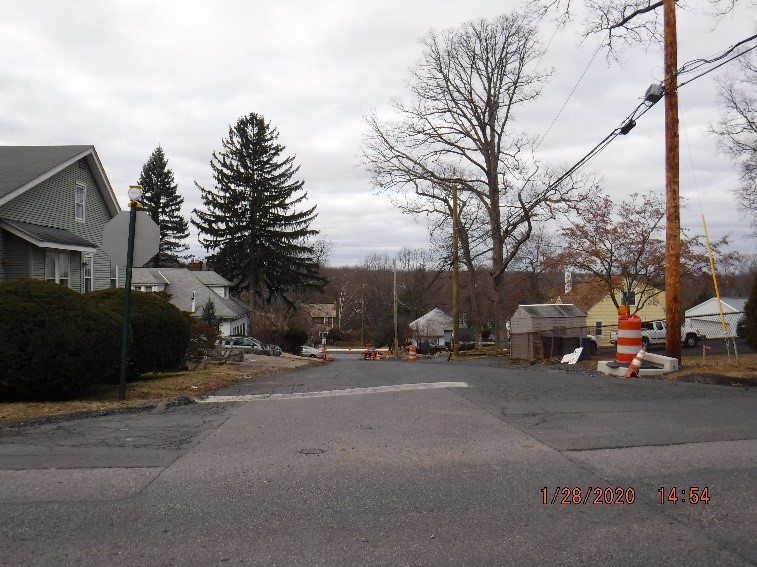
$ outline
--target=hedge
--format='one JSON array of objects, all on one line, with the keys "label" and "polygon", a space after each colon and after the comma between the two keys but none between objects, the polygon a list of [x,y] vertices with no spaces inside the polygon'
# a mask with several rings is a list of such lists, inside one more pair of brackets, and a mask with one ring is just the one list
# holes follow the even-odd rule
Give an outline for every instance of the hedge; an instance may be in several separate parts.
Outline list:
[{"label": "hedge", "polygon": [[[128,356],[130,368],[130,373],[139,375],[145,373],[178,370],[183,368],[190,343],[190,323],[182,312],[166,300],[154,294],[136,291],[131,292],[130,342]],[[95,291],[85,294],[84,298],[92,304],[116,317],[120,326],[123,316],[124,288]]]},{"label": "hedge", "polygon": [[120,328],[117,319],[85,299],[82,295],[66,287],[45,281],[28,279],[11,281],[0,284],[0,382],[0,401],[68,399],[87,390],[90,385],[111,374],[118,365]]}]

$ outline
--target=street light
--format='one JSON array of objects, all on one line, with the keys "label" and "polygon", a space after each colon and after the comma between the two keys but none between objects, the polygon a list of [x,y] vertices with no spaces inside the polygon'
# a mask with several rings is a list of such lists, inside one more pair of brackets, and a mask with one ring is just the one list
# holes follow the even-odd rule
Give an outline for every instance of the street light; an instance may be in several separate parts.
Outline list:
[{"label": "street light", "polygon": [[121,358],[120,367],[119,401],[125,400],[126,389],[128,340],[130,312],[131,296],[131,287],[133,260],[134,254],[134,243],[136,220],[136,214],[137,208],[141,208],[141,200],[143,196],[143,188],[139,185],[130,185],[127,194],[130,200],[129,205],[130,210],[127,249],[126,274],[124,296],[124,304],[122,328]]}]

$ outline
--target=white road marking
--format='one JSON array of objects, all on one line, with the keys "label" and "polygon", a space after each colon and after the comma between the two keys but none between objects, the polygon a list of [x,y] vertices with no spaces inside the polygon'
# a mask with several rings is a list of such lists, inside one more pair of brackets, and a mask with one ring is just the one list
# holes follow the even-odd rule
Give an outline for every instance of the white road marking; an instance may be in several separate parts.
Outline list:
[{"label": "white road marking", "polygon": [[210,396],[195,399],[199,403],[216,403],[243,402],[263,400],[296,399],[361,395],[365,394],[399,392],[404,391],[449,388],[466,388],[470,386],[465,382],[438,382],[436,383],[422,383],[347,389],[326,391],[246,395],[228,396]]}]

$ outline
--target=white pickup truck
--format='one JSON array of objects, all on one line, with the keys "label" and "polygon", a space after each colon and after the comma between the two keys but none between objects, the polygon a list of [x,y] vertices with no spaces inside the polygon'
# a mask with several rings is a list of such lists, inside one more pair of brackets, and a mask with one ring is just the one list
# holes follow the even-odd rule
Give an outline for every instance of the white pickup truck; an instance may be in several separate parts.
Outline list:
[{"label": "white pickup truck", "polygon": [[[666,341],[666,326],[665,321],[661,320],[642,322],[641,334],[642,336],[642,346],[649,348],[650,345],[660,344],[664,345]],[[699,341],[705,337],[698,334],[697,329],[682,329],[681,338],[683,347],[693,347],[697,345]],[[610,341],[614,346],[617,342],[617,331],[612,331]]]}]

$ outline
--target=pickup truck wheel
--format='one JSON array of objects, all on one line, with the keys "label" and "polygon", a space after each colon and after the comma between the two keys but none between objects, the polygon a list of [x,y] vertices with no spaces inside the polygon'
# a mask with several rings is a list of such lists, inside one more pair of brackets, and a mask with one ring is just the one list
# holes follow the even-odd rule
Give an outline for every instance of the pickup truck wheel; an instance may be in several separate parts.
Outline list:
[{"label": "pickup truck wheel", "polygon": [[684,342],[684,346],[691,348],[696,346],[698,341],[698,339],[696,335],[690,334],[685,336]]},{"label": "pickup truck wheel", "polygon": [[649,338],[647,337],[642,337],[642,346],[647,349],[649,348]]}]

